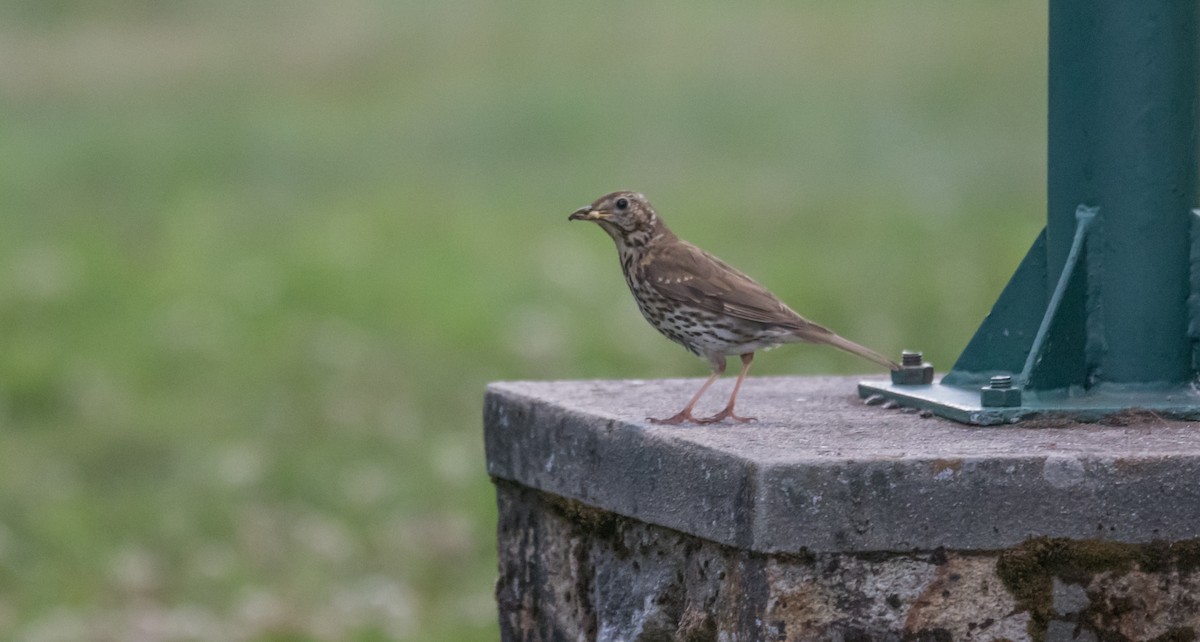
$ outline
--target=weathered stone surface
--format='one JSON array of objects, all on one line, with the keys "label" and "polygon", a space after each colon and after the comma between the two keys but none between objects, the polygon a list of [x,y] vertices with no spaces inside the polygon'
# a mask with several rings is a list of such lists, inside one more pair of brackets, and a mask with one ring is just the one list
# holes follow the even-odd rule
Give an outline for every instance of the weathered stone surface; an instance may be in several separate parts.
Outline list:
[{"label": "weathered stone surface", "polygon": [[1046,642],[1098,642],[1096,635],[1090,630],[1080,627],[1073,622],[1061,620],[1053,620],[1048,626],[1045,637]]},{"label": "weathered stone surface", "polygon": [[[489,472],[494,476],[573,499],[612,512],[756,552],[858,552],[948,549],[989,551],[1012,547],[1033,536],[1144,542],[1192,538],[1200,531],[1200,426],[1159,420],[1148,414],[1118,418],[1123,425],[1083,424],[1046,428],[1047,421],[984,429],[860,403],[851,378],[753,378],[744,389],[738,408],[761,419],[747,425],[654,426],[643,418],[671,414],[695,389],[699,380],[503,383],[490,385],[484,407]],[[721,404],[723,390],[713,390],[710,403]]]},{"label": "weathered stone surface", "polygon": [[496,589],[504,641],[688,642],[945,641],[1110,641],[1183,642],[1195,639],[1200,627],[1200,539],[1178,544],[1125,545],[1108,542],[1037,539],[1005,551],[969,552],[941,550],[899,553],[762,554],[742,550],[584,506],[579,503],[497,479],[500,518],[498,531],[500,576]]},{"label": "weathered stone surface", "polygon": [[970,427],[858,402],[851,379],[759,379],[746,388],[741,409],[761,416],[759,424],[673,427],[649,425],[642,417],[669,414],[697,381],[511,383],[491,385],[484,408],[488,465],[498,489],[500,577],[496,588],[504,641],[734,642],[1032,640],[1185,642],[1197,640],[1200,620],[1200,428],[1134,412],[1106,424],[1077,425],[1049,420],[999,428]]},{"label": "weathered stone surface", "polygon": [[1084,610],[1090,604],[1085,587],[1078,584],[1062,582],[1058,577],[1053,579],[1053,608],[1059,615],[1070,615]]},{"label": "weathered stone surface", "polygon": [[595,510],[505,482],[498,482],[500,574],[497,590],[504,641],[690,642],[747,641],[889,640],[1024,639],[1029,621],[995,575],[996,557],[937,552],[864,556],[829,554],[808,556],[756,554]]}]

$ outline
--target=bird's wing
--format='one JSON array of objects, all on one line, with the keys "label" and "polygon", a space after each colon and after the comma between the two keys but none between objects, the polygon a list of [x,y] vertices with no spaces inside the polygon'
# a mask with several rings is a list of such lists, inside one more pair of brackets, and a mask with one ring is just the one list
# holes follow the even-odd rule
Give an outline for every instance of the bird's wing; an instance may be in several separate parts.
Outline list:
[{"label": "bird's wing", "polygon": [[831,345],[891,369],[899,369],[898,365],[875,351],[843,338],[824,327],[800,316],[753,279],[704,251],[684,241],[663,248],[653,254],[645,268],[647,280],[656,291],[668,299],[687,304],[718,314],[724,314],[747,320],[790,329],[797,340]]},{"label": "bird's wing", "polygon": [[726,314],[751,321],[809,330],[817,334],[830,333],[826,329],[803,318],[753,279],[697,247],[684,241],[664,247],[654,254],[646,267],[647,280],[654,289],[668,299],[692,305],[717,314]]}]

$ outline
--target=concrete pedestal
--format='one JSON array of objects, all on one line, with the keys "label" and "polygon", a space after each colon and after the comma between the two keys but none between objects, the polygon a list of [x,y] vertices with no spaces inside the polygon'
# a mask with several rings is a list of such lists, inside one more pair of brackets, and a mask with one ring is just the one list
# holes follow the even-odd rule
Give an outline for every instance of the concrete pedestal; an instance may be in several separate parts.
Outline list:
[{"label": "concrete pedestal", "polygon": [[[671,415],[699,384],[699,380],[503,383],[490,386],[485,403],[487,458],[499,497],[500,617],[504,640],[1161,640],[1193,640],[1200,626],[1200,425],[1163,421],[1150,413],[1129,413],[1100,424],[1069,424],[1046,418],[1003,428],[970,427],[901,410],[862,405],[851,378],[754,378],[744,387],[738,411],[760,417],[756,424],[670,427],[648,424],[644,417]],[[724,401],[719,390],[710,392],[714,405]]]}]

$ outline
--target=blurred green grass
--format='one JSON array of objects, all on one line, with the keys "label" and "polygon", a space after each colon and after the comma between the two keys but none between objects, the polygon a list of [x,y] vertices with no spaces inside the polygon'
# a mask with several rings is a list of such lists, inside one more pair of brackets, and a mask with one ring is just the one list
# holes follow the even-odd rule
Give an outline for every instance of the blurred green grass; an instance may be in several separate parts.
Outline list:
[{"label": "blurred green grass", "polygon": [[[20,640],[467,640],[495,638],[492,491],[483,466],[479,412],[483,385],[490,379],[699,376],[706,366],[649,330],[628,298],[607,236],[564,220],[568,211],[614,188],[645,191],[675,230],[759,278],[804,314],[884,352],[917,347],[945,368],[960,351],[1044,221],[1045,8],[1042,2],[932,2],[668,3],[294,1],[10,1],[0,5],[0,623],[0,638]],[[755,374],[849,373],[864,369],[854,358],[817,348],[789,347],[756,361]]]}]

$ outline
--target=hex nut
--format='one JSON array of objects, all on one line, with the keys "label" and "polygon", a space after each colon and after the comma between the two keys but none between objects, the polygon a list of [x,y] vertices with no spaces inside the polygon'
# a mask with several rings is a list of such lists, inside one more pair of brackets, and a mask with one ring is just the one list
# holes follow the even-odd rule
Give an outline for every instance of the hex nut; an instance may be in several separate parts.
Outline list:
[{"label": "hex nut", "polygon": [[981,405],[984,407],[1017,407],[1021,406],[1021,390],[1019,387],[997,388],[990,386],[981,387]]},{"label": "hex nut", "polygon": [[934,371],[933,365],[927,362],[923,362],[920,366],[902,366],[900,369],[891,371],[891,380],[894,385],[928,385],[933,383]]}]

